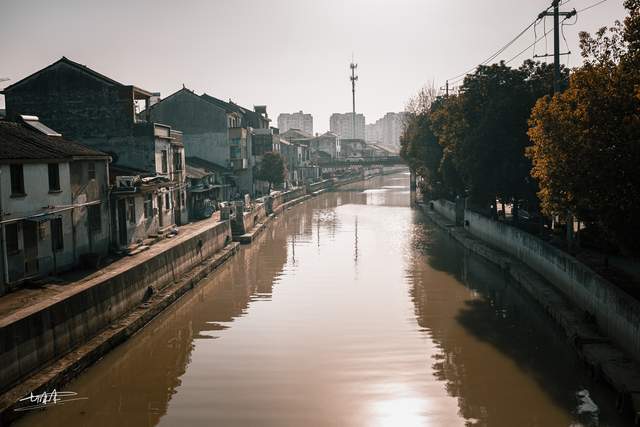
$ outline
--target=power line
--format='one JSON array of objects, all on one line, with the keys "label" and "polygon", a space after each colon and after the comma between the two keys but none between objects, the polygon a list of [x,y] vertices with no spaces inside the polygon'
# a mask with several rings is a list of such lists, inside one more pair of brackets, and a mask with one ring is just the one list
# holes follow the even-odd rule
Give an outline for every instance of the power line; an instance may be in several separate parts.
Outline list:
[{"label": "power line", "polygon": [[456,82],[461,77],[463,77],[481,65],[484,65],[494,59],[508,48],[523,35],[533,26],[537,23],[538,19],[537,18],[532,22],[524,29],[510,41],[504,46],[497,51],[484,61],[470,69],[464,72],[449,79],[448,80],[452,82]]},{"label": "power line", "polygon": [[578,10],[577,13],[583,12],[590,9],[595,7],[607,1],[608,0],[602,0],[598,2],[582,9]]},{"label": "power line", "polygon": [[[535,50],[537,43],[545,38],[545,56],[548,56],[548,52],[547,35],[556,28],[555,24],[548,31],[546,28],[546,21],[544,18],[549,15],[547,12],[554,7],[554,3],[558,6],[565,5],[573,0],[562,0],[553,3],[538,15],[539,16],[510,41],[484,61],[477,65],[460,74],[448,79],[448,83],[453,87],[457,83],[463,80],[470,73],[475,70],[480,66],[485,65],[496,58],[511,46],[531,28],[533,27],[534,31],[534,42],[505,62],[505,64],[508,64],[523,54],[529,49],[533,47],[535,57]],[[569,48],[563,29],[564,25],[575,25],[577,22],[577,14],[589,10],[609,0],[601,0],[593,4],[577,11],[575,9],[571,12],[564,12],[565,18],[559,26],[568,51]],[[543,23],[543,29],[544,33],[541,37],[537,37],[537,25],[541,20]],[[570,16],[576,16],[576,22],[564,24]]]},{"label": "power line", "polygon": [[554,27],[551,27],[550,29],[546,31],[543,35],[538,38],[524,49],[514,56],[505,62],[505,64],[508,64],[523,54],[529,49],[532,47],[544,38],[546,39],[546,36],[552,31],[553,31]]}]

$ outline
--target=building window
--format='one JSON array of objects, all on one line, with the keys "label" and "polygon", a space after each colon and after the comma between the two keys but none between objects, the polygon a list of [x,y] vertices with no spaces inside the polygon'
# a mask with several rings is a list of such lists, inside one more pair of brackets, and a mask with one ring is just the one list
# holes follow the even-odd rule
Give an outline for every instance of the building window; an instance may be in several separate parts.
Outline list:
[{"label": "building window", "polygon": [[63,250],[64,246],[63,237],[63,226],[61,218],[55,218],[51,220],[51,229],[52,247],[53,251],[57,252]]},{"label": "building window", "polygon": [[91,180],[96,179],[96,165],[94,161],[88,163],[88,180]]},{"label": "building window", "polygon": [[153,195],[150,193],[145,195],[144,202],[144,213],[145,219],[148,219],[153,217]]},{"label": "building window", "polygon": [[167,150],[161,150],[161,170],[163,174],[169,173],[168,172],[168,159]]},{"label": "building window", "polygon": [[187,197],[187,193],[186,192],[182,192],[183,196],[182,195],[181,201],[182,207],[185,207],[185,201]]},{"label": "building window", "polygon": [[23,165],[21,164],[11,164],[10,167],[11,189],[11,195],[16,196],[21,196],[25,194],[24,182]]},{"label": "building window", "polygon": [[8,256],[19,252],[20,248],[19,249],[18,232],[18,226],[19,226],[17,222],[13,223],[10,223],[5,226],[6,248]]},{"label": "building window", "polygon": [[56,192],[60,191],[60,184],[59,163],[48,163],[48,170],[49,192]]},{"label": "building window", "polygon": [[164,199],[165,210],[169,210],[170,208],[170,193],[168,192],[167,191],[164,195]]},{"label": "building window", "polygon": [[237,159],[241,158],[241,150],[239,146],[234,146],[230,147],[230,158],[233,159]]},{"label": "building window", "polygon": [[177,171],[182,171],[182,156],[180,152],[176,152],[175,154],[174,152],[174,170]]},{"label": "building window", "polygon": [[101,209],[101,205],[92,205],[88,207],[88,212],[89,226],[92,233],[101,233],[102,229]]},{"label": "building window", "polygon": [[128,207],[127,211],[128,217],[128,221],[132,223],[136,223],[135,203],[135,199],[133,198],[129,198],[127,199]]}]

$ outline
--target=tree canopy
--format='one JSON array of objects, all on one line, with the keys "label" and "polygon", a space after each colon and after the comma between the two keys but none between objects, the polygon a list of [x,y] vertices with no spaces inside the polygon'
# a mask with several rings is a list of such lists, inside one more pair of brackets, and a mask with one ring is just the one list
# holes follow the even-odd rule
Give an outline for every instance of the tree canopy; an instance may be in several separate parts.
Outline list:
[{"label": "tree canopy", "polygon": [[286,177],[286,167],[284,159],[280,153],[274,152],[268,152],[263,155],[257,171],[256,178],[269,183],[269,193],[273,184],[282,184]]},{"label": "tree canopy", "polygon": [[532,176],[538,180],[540,188],[538,193],[544,212],[550,215],[563,215],[568,212],[585,222],[602,230],[606,237],[628,251],[640,251],[640,228],[634,223],[640,212],[640,177],[637,172],[640,157],[640,0],[627,0],[624,5],[630,12],[623,25],[618,22],[610,28],[602,28],[592,36],[586,33],[580,33],[580,44],[585,65],[573,71],[567,89],[562,93],[541,98],[536,104],[531,116],[529,135],[534,145],[527,152],[533,163]]},{"label": "tree canopy", "polygon": [[552,87],[552,68],[545,64],[528,61],[516,70],[503,63],[480,67],[465,78],[458,94],[444,97],[435,97],[432,91],[422,91],[410,104],[410,112],[401,141],[401,154],[418,174],[424,178],[427,191],[435,195],[468,195],[474,204],[485,207],[495,203],[495,199],[507,202],[517,202],[521,200],[535,201],[536,184],[530,176],[531,162],[524,154],[526,148],[530,143],[527,134],[529,115],[534,104],[539,97],[550,92]]}]

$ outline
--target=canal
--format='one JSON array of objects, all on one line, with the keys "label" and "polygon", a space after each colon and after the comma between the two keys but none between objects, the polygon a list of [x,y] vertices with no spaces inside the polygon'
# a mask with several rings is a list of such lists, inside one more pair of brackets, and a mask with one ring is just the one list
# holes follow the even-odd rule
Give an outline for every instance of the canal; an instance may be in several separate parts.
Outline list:
[{"label": "canal", "polygon": [[500,270],[464,250],[409,205],[408,173],[376,178],[316,197],[281,214],[253,244],[242,248],[240,253],[134,336],[64,387],[84,398],[27,415],[15,423],[20,426],[323,426],[448,426],[479,425],[502,426],[616,426],[624,424],[615,412],[613,395],[592,382],[560,332],[532,300],[505,277]]}]

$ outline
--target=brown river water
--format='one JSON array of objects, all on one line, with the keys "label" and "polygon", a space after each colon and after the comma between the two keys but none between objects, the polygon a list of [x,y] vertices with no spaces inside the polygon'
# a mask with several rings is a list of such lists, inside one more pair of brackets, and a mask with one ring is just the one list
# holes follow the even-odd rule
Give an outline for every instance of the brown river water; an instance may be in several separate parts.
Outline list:
[{"label": "brown river water", "polygon": [[349,426],[614,426],[625,425],[615,412],[613,393],[593,383],[558,329],[528,295],[507,279],[499,269],[463,249],[416,210],[409,208],[408,173],[376,178],[316,197],[281,214],[261,236],[124,344],[118,347],[64,388],[86,398],[27,414],[15,424],[19,426]]}]

